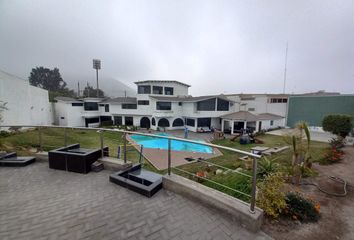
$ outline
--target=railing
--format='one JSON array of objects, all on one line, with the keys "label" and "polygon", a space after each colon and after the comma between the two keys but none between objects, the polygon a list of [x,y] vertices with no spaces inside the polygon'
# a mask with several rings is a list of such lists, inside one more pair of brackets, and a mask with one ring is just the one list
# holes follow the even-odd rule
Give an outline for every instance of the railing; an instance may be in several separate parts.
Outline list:
[{"label": "railing", "polygon": [[[208,181],[215,185],[237,193],[249,198],[251,203],[249,205],[251,214],[255,212],[256,193],[257,171],[257,161],[260,157],[260,156],[249,152],[237,149],[205,142],[203,142],[187,139],[178,138],[174,137],[157,135],[146,133],[136,132],[117,129],[97,128],[75,127],[56,126],[50,125],[2,125],[0,128],[38,128],[39,150],[42,152],[43,148],[42,128],[54,128],[63,129],[64,141],[64,146],[68,145],[68,141],[67,132],[68,129],[75,130],[90,130],[97,131],[100,135],[100,147],[103,155],[103,149],[104,145],[103,134],[104,132],[119,133],[123,134],[123,159],[126,164],[127,160],[127,134],[132,134],[152,137],[156,138],[167,139],[168,141],[167,162],[168,160],[167,174],[171,176],[172,169],[180,172],[187,175],[191,175],[194,177]],[[214,148],[226,150],[235,153],[245,155],[252,158],[252,174],[250,175],[239,171],[233,170],[217,164],[204,160],[200,160],[197,162],[203,163],[225,169],[226,170],[247,177],[251,179],[251,190],[250,194],[245,193],[236,189],[229,187],[201,176],[196,176],[192,173],[177,167],[172,168],[171,163],[171,143],[173,140],[180,141],[202,145]],[[140,156],[139,162],[141,162],[141,158]]]}]

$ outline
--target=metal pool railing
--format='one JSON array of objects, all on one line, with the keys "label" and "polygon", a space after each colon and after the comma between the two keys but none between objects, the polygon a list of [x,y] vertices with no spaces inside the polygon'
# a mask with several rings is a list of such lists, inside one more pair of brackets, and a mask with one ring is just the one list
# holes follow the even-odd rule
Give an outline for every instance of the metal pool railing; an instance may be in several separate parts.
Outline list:
[{"label": "metal pool railing", "polygon": [[216,166],[241,175],[249,177],[251,180],[251,190],[250,194],[248,194],[238,190],[203,177],[199,177],[192,173],[184,170],[180,168],[173,168],[173,169],[188,175],[192,175],[195,177],[208,181],[217,186],[222,187],[228,190],[242,195],[251,199],[249,205],[251,214],[255,212],[256,193],[257,171],[257,161],[261,156],[245,151],[229,147],[214,144],[206,142],[203,142],[192,140],[167,136],[157,135],[146,133],[136,132],[124,130],[117,129],[97,128],[75,127],[58,126],[48,125],[1,125],[0,128],[34,128],[38,129],[39,149],[41,152],[43,149],[43,137],[42,130],[45,128],[49,128],[62,129],[64,137],[63,142],[64,146],[68,145],[68,141],[67,130],[88,130],[95,131],[99,132],[100,136],[100,146],[103,157],[104,138],[103,133],[106,132],[115,133],[119,133],[123,134],[123,156],[124,162],[127,162],[127,134],[132,134],[152,137],[157,138],[167,139],[168,141],[167,162],[168,160],[167,174],[171,175],[172,168],[171,163],[172,158],[171,153],[171,144],[172,140],[174,140],[191,143],[207,146],[214,148],[221,149],[233,152],[233,153],[245,155],[252,158],[252,173],[251,175],[238,171],[230,169],[214,163],[208,162],[210,161],[199,160],[199,162],[203,162],[210,165]]}]

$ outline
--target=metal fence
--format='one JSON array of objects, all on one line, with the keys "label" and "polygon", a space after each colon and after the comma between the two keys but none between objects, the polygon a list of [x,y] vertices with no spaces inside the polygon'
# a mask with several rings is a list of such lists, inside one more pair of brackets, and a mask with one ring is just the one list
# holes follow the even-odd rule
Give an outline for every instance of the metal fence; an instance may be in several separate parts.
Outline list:
[{"label": "metal fence", "polygon": [[[38,133],[38,149],[41,151],[55,148],[61,146],[54,146],[46,145],[45,142],[49,142],[48,136],[44,136],[42,132],[45,129],[60,129],[64,132],[61,135],[49,136],[54,137],[58,145],[64,144],[64,146],[74,143],[68,136],[68,130],[75,131],[95,131],[98,135],[102,156],[104,155],[103,148],[105,144],[104,139],[106,134],[121,133],[123,143],[117,138],[111,136],[111,140],[118,145],[121,145],[121,151],[118,150],[117,157],[121,156],[126,164],[129,152],[127,150],[129,144],[127,138],[127,134],[132,134],[152,137],[155,138],[167,139],[168,143],[167,158],[167,174],[171,175],[172,170],[179,175],[186,177],[196,178],[209,183],[205,185],[218,189],[225,189],[225,191],[235,193],[238,198],[245,198],[249,199],[250,212],[254,213],[255,211],[256,192],[257,172],[257,161],[261,156],[245,151],[237,149],[205,142],[202,142],[193,140],[153,134],[116,129],[100,128],[72,127],[45,125],[41,126],[37,125],[18,125],[14,126],[8,125],[2,125],[0,128],[34,128]],[[182,168],[171,166],[172,159],[171,150],[171,145],[173,140],[197,144],[232,152],[232,153],[244,155],[252,158],[252,163],[251,174],[236,170],[202,159],[197,160],[196,163],[205,164],[222,169],[231,174],[237,174],[249,179],[251,187],[249,193],[234,188],[202,176],[197,176],[194,172],[187,171]],[[139,155],[139,162],[143,161]],[[112,151],[109,155],[115,155]]]}]

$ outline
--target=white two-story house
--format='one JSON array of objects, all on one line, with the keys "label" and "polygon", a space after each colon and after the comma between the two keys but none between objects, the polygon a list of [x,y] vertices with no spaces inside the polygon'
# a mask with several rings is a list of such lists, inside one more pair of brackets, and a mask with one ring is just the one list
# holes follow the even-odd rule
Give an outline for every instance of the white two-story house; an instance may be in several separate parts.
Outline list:
[{"label": "white two-story house", "polygon": [[57,123],[61,125],[70,126],[83,126],[90,127],[97,126],[104,122],[111,121],[116,125],[121,125],[136,126],[156,130],[160,129],[171,130],[187,128],[192,131],[207,131],[211,129],[219,129],[223,131],[233,133],[245,128],[251,128],[256,131],[275,127],[284,126],[284,118],[286,113],[287,97],[283,96],[279,97],[281,105],[276,107],[271,106],[274,100],[267,95],[256,95],[256,97],[252,97],[241,94],[229,95],[214,95],[193,97],[189,95],[188,90],[190,85],[177,81],[171,80],[147,80],[135,82],[137,89],[137,97],[122,97],[110,99],[84,98],[85,99],[57,98],[56,109]]}]

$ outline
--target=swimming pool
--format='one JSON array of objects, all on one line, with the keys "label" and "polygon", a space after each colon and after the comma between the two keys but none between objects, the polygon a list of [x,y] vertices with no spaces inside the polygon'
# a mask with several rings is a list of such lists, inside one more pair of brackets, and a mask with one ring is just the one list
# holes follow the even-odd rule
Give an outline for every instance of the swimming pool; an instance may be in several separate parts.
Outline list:
[{"label": "swimming pool", "polygon": [[[166,149],[168,149],[168,139],[149,137],[150,136],[136,135],[131,135],[131,139],[135,141],[137,144],[141,145],[145,148]],[[172,140],[171,143],[171,150],[178,151],[188,151],[192,152],[209,153],[213,153],[213,149],[210,147],[198,144],[180,141],[176,140]],[[160,133],[162,134],[155,134],[157,135],[164,136],[168,136],[168,134]],[[205,141],[199,140],[203,143]]]}]

